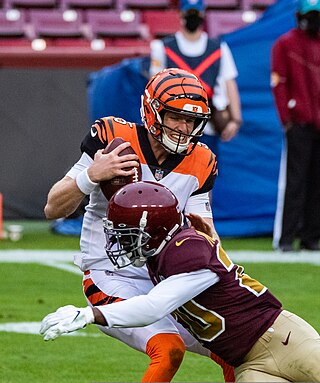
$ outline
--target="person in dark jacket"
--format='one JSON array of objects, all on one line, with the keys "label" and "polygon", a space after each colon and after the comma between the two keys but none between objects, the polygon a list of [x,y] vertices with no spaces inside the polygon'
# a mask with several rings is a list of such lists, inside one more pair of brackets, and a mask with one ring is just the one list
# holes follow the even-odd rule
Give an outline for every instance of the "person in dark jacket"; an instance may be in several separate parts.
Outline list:
[{"label": "person in dark jacket", "polygon": [[282,157],[280,170],[278,200],[274,231],[274,248],[283,251],[295,251],[295,240],[300,239],[300,248],[308,250],[320,250],[319,244],[320,234],[320,76],[320,0],[298,0],[297,27],[292,29],[277,40],[272,49],[272,67],[271,82],[276,105],[284,130],[286,138]]}]

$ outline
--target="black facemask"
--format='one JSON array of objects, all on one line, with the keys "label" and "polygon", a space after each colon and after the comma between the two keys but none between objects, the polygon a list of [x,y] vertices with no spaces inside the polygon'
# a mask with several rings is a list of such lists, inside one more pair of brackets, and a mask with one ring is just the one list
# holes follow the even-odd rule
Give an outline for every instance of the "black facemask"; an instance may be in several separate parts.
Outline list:
[{"label": "black facemask", "polygon": [[304,15],[302,15],[298,14],[298,24],[300,28],[301,29],[305,31],[310,36],[314,38],[315,38],[319,36],[320,28],[320,13],[316,11],[311,11]]},{"label": "black facemask", "polygon": [[184,16],[184,23],[186,30],[188,30],[190,32],[194,32],[203,24],[204,18],[197,13],[191,13]]}]

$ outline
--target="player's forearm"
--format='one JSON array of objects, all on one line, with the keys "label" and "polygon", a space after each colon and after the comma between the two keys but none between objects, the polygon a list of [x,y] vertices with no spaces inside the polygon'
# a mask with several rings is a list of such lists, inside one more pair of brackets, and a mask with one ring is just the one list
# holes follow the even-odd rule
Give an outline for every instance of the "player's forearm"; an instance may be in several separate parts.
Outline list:
[{"label": "player's forearm", "polygon": [[75,180],[69,177],[65,177],[59,181],[53,186],[48,195],[47,202],[44,209],[44,212],[47,219],[55,219],[69,216],[71,214],[75,211],[80,204],[83,199],[85,195],[79,189]]},{"label": "player's forearm", "polygon": [[202,269],[197,271],[177,274],[169,277],[157,285],[146,295],[142,295],[108,305],[96,307],[105,319],[104,323],[99,313],[96,319],[98,324],[106,325],[109,327],[142,327],[153,323],[168,315],[188,301],[199,294],[207,288],[219,281],[219,277],[209,269]]},{"label": "player's forearm", "polygon": [[229,99],[230,105],[229,103],[230,108],[231,120],[235,121],[241,126],[242,121],[242,117],[240,99],[237,85],[235,80],[233,79],[231,80],[226,81],[227,93]]}]

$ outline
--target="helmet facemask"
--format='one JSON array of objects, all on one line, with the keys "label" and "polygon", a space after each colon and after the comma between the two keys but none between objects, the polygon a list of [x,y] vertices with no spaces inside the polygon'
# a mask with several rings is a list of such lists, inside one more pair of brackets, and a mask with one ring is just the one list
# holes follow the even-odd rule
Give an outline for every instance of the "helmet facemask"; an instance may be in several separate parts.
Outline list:
[{"label": "helmet facemask", "polygon": [[130,265],[141,267],[145,264],[146,260],[142,253],[142,247],[144,247],[151,237],[140,228],[131,228],[124,224],[120,224],[118,228],[114,228],[113,222],[105,218],[104,219],[104,230],[106,238],[106,244],[105,249],[108,257],[116,269],[124,268]]},{"label": "helmet facemask", "polygon": [[[163,145],[168,152],[185,156],[190,155],[203,133],[203,131],[208,120],[207,116],[204,117],[202,114],[192,112],[182,111],[162,105],[160,114],[154,107],[160,104],[159,100],[154,100],[152,104],[156,118],[156,122],[150,127],[150,132],[155,139]],[[174,113],[177,116],[181,116],[181,118],[190,118],[194,119],[194,126],[190,133],[185,133],[170,127],[164,123],[165,115],[168,112]],[[177,137],[176,141],[170,138],[170,133],[174,133]]]},{"label": "helmet facemask", "polygon": [[105,218],[103,219],[104,225],[104,230],[106,238],[106,244],[105,249],[108,257],[116,269],[120,269],[132,265],[136,267],[143,267],[148,258],[157,255],[164,247],[180,227],[177,223],[160,244],[159,247],[149,246],[149,241],[152,242],[152,237],[145,230],[147,223],[147,211],[143,211],[140,221],[139,227],[130,227],[125,224],[118,224],[115,229],[113,222]]}]

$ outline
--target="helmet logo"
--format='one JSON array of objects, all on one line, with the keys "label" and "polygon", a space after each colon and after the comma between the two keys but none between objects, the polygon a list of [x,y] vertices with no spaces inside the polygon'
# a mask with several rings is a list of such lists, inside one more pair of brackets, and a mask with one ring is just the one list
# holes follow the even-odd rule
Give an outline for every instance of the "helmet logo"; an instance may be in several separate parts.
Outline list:
[{"label": "helmet logo", "polygon": [[202,113],[202,107],[197,105],[191,104],[185,104],[183,108],[183,110],[188,111],[195,113]]}]

